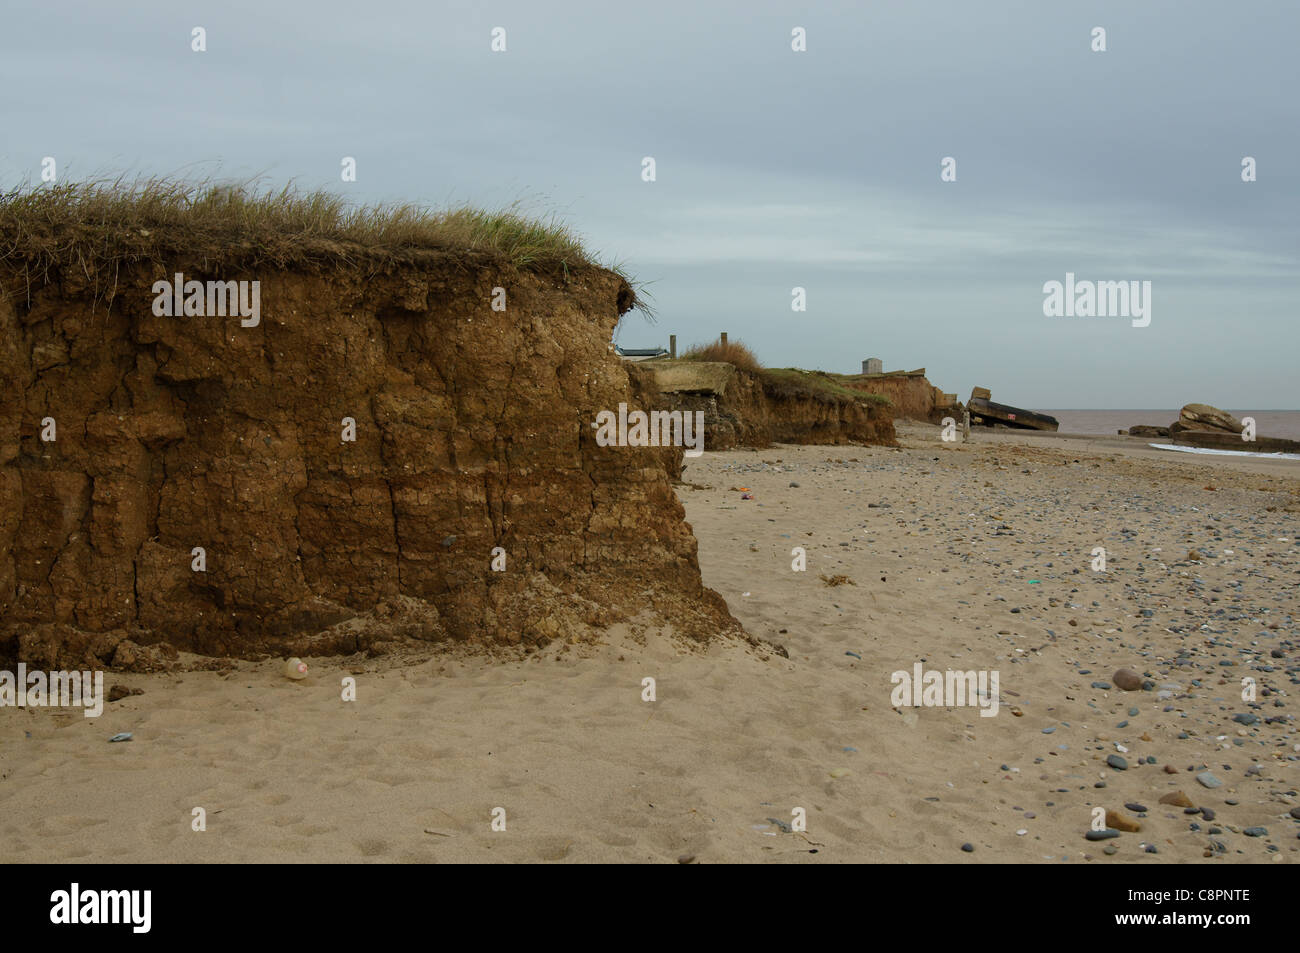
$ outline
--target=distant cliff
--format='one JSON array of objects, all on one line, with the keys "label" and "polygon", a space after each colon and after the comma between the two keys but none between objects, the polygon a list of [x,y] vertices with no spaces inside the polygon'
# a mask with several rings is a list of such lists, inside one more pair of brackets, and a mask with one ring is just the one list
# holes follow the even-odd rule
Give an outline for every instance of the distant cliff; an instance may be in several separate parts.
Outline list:
[{"label": "distant cliff", "polygon": [[672,410],[703,411],[706,428],[705,450],[723,450],[738,446],[764,447],[774,443],[809,444],[894,444],[893,412],[886,400],[875,400],[838,388],[830,375],[787,369],[752,373],[721,362],[676,361],[649,361],[639,367],[653,374],[664,406]]},{"label": "distant cliff", "polygon": [[933,422],[938,422],[943,416],[951,414],[958,406],[957,395],[946,393],[929,383],[923,368],[912,371],[899,371],[867,375],[837,375],[837,381],[846,387],[866,393],[877,394],[888,398],[893,406],[894,417]]}]

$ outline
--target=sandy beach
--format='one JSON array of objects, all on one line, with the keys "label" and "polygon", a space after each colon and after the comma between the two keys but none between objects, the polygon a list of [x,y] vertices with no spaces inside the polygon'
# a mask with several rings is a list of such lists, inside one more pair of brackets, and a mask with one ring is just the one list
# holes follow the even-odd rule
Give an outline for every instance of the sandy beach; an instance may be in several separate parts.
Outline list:
[{"label": "sandy beach", "polygon": [[[1294,700],[1299,648],[1295,632],[1300,474],[1296,464],[1182,457],[1121,442],[979,432],[970,444],[942,444],[937,427],[900,423],[901,447],[788,447],[709,454],[689,464],[678,492],[699,540],[702,573],[752,635],[789,655],[737,641],[689,643],[658,627],[617,625],[597,644],[553,645],[534,655],[318,658],[300,683],[283,678],[280,661],[163,675],[109,674],[108,681],[144,692],[109,704],[99,719],[51,709],[0,709],[0,856],[15,862],[465,861],[1283,863],[1297,860],[1300,747]],[[998,671],[1001,702],[993,718],[972,707],[893,707],[891,672],[924,668]],[[1125,813],[1142,827],[1102,842],[1085,841],[1096,807]],[[1150,689],[1121,692],[1111,680],[1121,666],[1142,674]],[[1180,791],[1206,816],[1160,801]],[[1242,702],[1242,676],[1258,681],[1256,703]],[[793,547],[806,549],[806,572],[791,570]],[[356,702],[341,700],[345,677],[356,678]],[[1094,547],[1106,548],[1106,572],[1093,571]],[[207,830],[194,831],[194,808],[203,808]],[[643,700],[645,678],[654,678],[655,701]],[[495,808],[504,808],[504,830],[492,830]]]}]

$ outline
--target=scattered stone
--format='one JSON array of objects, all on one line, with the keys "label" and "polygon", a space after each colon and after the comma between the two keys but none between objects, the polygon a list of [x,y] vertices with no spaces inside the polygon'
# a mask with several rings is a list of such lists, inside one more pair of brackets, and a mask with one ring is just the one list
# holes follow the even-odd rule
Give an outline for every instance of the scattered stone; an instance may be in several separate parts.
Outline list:
[{"label": "scattered stone", "polygon": [[1189,797],[1183,791],[1177,791],[1168,793],[1160,797],[1159,803],[1185,808],[1195,806]]},{"label": "scattered stone", "polygon": [[1119,755],[1112,754],[1107,757],[1106,762],[1109,766],[1116,770],[1121,771],[1128,769],[1128,761]]},{"label": "scattered stone", "polygon": [[1120,831],[1112,829],[1105,829],[1103,830],[1088,830],[1085,836],[1088,841],[1099,841],[1119,837]]},{"label": "scattered stone", "polygon": [[1137,691],[1142,688],[1143,680],[1141,676],[1129,669],[1121,668],[1114,673],[1112,680],[1115,685],[1122,690],[1127,691]]},{"label": "scattered stone", "polygon": [[143,690],[139,688],[129,688],[120,684],[114,684],[109,691],[107,697],[107,702],[115,702],[130,696],[143,694]]},{"label": "scattered stone", "polygon": [[1127,809],[1136,813],[1147,813],[1148,809],[1146,806],[1136,802],[1128,802],[1123,806]]},{"label": "scattered stone", "polygon": [[1137,820],[1117,811],[1106,810],[1105,820],[1108,827],[1113,828],[1119,831],[1130,832],[1136,832],[1141,830],[1141,823]]},{"label": "scattered stone", "polygon": [[1213,789],[1222,786],[1223,782],[1219,779],[1210,771],[1204,771],[1196,775],[1196,780],[1205,787]]},{"label": "scattered stone", "polygon": [[974,846],[970,843],[965,843],[961,845],[961,851],[970,853],[974,851]]},{"label": "scattered stone", "polygon": [[1243,834],[1250,837],[1260,837],[1265,836],[1269,833],[1266,828],[1261,826],[1256,826],[1243,829]]}]

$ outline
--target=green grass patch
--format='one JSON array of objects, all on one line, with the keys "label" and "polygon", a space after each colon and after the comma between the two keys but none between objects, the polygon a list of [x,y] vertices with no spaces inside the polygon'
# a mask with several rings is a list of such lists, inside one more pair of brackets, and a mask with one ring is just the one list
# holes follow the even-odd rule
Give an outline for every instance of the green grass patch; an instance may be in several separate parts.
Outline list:
[{"label": "green grass patch", "polygon": [[768,392],[781,396],[809,396],[824,400],[850,400],[870,405],[889,406],[892,402],[882,395],[872,394],[850,388],[839,382],[836,375],[824,371],[795,368],[769,368],[761,370],[760,375]]}]

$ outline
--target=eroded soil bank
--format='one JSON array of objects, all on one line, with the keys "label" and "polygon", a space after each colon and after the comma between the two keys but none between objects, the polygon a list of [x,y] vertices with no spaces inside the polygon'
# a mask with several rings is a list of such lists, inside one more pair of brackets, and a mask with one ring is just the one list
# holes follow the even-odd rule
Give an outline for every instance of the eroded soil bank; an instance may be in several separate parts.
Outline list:
[{"label": "eroded soil bank", "polygon": [[[538,645],[648,611],[686,635],[701,638],[738,628],[721,599],[701,584],[694,537],[668,481],[682,450],[596,446],[590,425],[597,412],[639,397],[626,369],[608,349],[612,328],[634,298],[622,277],[595,267],[549,278],[503,266],[490,257],[422,252],[403,264],[367,262],[361,250],[340,249],[326,267],[206,272],[202,259],[122,269],[109,293],[85,286],[71,266],[39,283],[0,274],[0,658],[58,667],[91,664],[138,668],[162,666],[180,650],[210,655],[376,651],[405,639]],[[252,327],[237,316],[157,316],[153,284],[178,272],[188,280],[259,281],[261,319]]]}]

